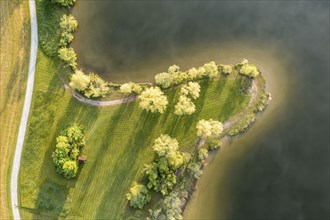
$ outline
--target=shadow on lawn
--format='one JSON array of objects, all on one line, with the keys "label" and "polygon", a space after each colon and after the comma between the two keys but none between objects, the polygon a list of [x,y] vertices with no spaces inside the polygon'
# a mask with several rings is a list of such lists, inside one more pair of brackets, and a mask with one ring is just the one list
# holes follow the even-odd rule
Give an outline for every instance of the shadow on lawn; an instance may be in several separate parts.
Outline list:
[{"label": "shadow on lawn", "polygon": [[[77,102],[75,99],[71,98],[67,106],[55,106],[58,108],[65,108],[65,112],[57,124],[54,124],[55,128],[55,132],[48,134],[52,137],[48,148],[45,154],[44,160],[41,166],[41,170],[40,177],[45,179],[41,185],[35,202],[34,219],[45,218],[53,218],[65,217],[69,211],[70,204],[66,204],[69,187],[74,187],[83,167],[80,165],[77,176],[71,180],[67,180],[56,172],[52,160],[52,154],[55,148],[56,137],[61,130],[73,123],[77,123],[81,126],[85,127],[91,124],[97,117],[99,112],[98,108],[87,108],[83,105]],[[48,88],[47,94],[51,94],[52,89]],[[59,91],[57,99],[62,98]],[[49,105],[53,105],[53,103],[46,103]],[[53,129],[49,128],[47,129],[51,130]]]}]

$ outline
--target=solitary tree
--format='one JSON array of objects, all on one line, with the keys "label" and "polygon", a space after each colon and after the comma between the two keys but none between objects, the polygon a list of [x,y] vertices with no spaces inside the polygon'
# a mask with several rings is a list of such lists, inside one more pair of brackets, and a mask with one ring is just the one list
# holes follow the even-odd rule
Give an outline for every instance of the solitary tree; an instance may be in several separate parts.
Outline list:
[{"label": "solitary tree", "polygon": [[166,110],[168,102],[167,98],[164,94],[159,88],[160,87],[151,87],[143,91],[139,97],[140,103],[140,107],[145,110],[150,111],[153,113],[158,112],[162,114]]},{"label": "solitary tree", "polygon": [[180,95],[178,103],[175,106],[175,110],[174,114],[181,116],[184,115],[190,115],[195,112],[196,109],[194,104],[191,100],[191,99],[184,95]]},{"label": "solitary tree", "polygon": [[135,181],[130,189],[130,193],[126,194],[127,199],[130,201],[130,204],[132,207],[142,209],[144,205],[150,201],[151,200],[151,196],[149,191],[146,186],[145,186],[141,184],[137,184]]},{"label": "solitary tree", "polygon": [[196,126],[197,130],[197,136],[205,138],[214,138],[222,133],[223,129],[223,126],[221,122],[210,119],[211,120],[205,120],[203,119],[199,121]]},{"label": "solitary tree", "polygon": [[90,80],[89,76],[85,75],[82,71],[78,70],[77,69],[73,75],[72,74],[70,85],[73,89],[80,91],[81,91],[85,90],[88,86],[90,82]]}]

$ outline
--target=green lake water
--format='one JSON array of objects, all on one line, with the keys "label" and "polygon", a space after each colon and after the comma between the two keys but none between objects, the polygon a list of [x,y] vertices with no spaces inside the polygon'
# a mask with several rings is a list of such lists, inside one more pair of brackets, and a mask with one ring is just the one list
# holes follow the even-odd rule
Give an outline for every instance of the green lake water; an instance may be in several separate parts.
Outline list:
[{"label": "green lake water", "polygon": [[155,74],[166,70],[169,65],[176,64],[185,69],[198,66],[211,60],[221,63],[237,63],[244,57],[259,67],[267,79],[267,90],[272,93],[273,99],[268,109],[258,116],[257,122],[247,133],[227,141],[226,145],[216,155],[212,155],[210,161],[197,185],[197,189],[183,214],[186,219],[245,219],[249,220],[266,219],[299,219],[329,219],[329,2],[325,1],[270,1],[94,1],[86,1],[80,0],[72,11],[80,24],[73,45],[78,54],[80,67],[86,71],[94,71],[109,81],[120,82],[132,81],[141,82],[152,81]]}]

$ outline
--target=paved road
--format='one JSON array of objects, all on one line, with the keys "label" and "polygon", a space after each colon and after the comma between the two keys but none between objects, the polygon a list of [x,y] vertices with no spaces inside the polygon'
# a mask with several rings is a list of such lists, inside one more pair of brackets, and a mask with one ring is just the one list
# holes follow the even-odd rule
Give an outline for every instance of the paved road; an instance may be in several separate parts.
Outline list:
[{"label": "paved road", "polygon": [[16,220],[20,219],[18,196],[18,178],[21,159],[22,152],[26,130],[27,124],[32,98],[35,74],[36,61],[38,44],[37,25],[36,11],[35,0],[29,0],[30,17],[31,25],[31,35],[30,56],[28,74],[26,89],[24,104],[20,123],[15,152],[12,166],[10,187],[11,201],[11,205],[12,209],[13,217]]}]

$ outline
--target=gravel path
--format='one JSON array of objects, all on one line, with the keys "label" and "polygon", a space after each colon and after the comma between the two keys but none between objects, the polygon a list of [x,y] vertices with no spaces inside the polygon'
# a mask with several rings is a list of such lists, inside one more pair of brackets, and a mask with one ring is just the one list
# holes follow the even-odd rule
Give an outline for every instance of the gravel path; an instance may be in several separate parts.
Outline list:
[{"label": "gravel path", "polygon": [[16,220],[21,219],[19,211],[18,192],[18,179],[19,171],[24,140],[31,103],[34,83],[35,72],[37,52],[38,45],[37,24],[36,13],[35,0],[29,0],[30,17],[31,25],[31,41],[29,66],[25,97],[23,109],[20,123],[15,152],[12,166],[10,187],[11,203],[13,218]]}]

